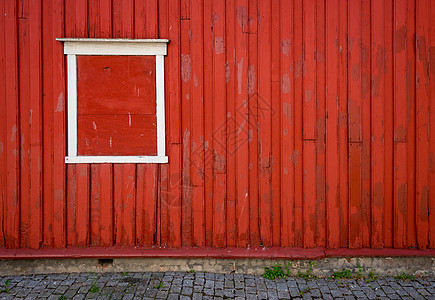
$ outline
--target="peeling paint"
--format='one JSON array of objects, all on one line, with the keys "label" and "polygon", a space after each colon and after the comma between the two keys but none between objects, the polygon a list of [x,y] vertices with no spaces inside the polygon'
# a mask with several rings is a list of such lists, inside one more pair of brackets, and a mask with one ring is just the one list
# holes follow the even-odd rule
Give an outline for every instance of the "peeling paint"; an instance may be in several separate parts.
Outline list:
[{"label": "peeling paint", "polygon": [[237,65],[237,71],[238,89],[238,94],[240,95],[242,92],[242,80],[243,68],[244,58],[242,57],[240,61]]},{"label": "peeling paint", "polygon": [[248,82],[247,80],[248,88],[248,94],[251,95],[255,92],[256,86],[256,72],[255,67],[254,65],[250,65],[248,68]]},{"label": "peeling paint", "polygon": [[15,125],[13,125],[11,131],[11,137],[10,139],[13,143],[15,140],[15,136],[17,132],[17,126]]},{"label": "peeling paint", "polygon": [[284,55],[289,56],[290,48],[290,40],[288,39],[286,39],[281,41],[281,50]]},{"label": "peeling paint", "polygon": [[62,91],[58,97],[57,102],[57,106],[55,112],[63,112],[65,108],[65,103],[64,99],[65,100],[63,92]]},{"label": "peeling paint", "polygon": [[226,83],[228,83],[230,79],[230,69],[228,61],[225,64],[225,75]]},{"label": "peeling paint", "polygon": [[238,6],[236,10],[236,14],[238,23],[240,27],[241,27],[244,32],[246,27],[248,27],[248,8],[245,6]]},{"label": "peeling paint", "polygon": [[186,54],[181,54],[181,75],[182,79],[184,82],[188,82],[191,78],[191,60],[190,55]]},{"label": "peeling paint", "polygon": [[214,46],[216,55],[217,54],[223,54],[225,51],[225,42],[224,38],[220,36],[216,36]]},{"label": "peeling paint", "polygon": [[283,76],[281,82],[281,91],[286,94],[290,92],[291,88],[290,78],[289,76],[289,72],[287,71]]}]

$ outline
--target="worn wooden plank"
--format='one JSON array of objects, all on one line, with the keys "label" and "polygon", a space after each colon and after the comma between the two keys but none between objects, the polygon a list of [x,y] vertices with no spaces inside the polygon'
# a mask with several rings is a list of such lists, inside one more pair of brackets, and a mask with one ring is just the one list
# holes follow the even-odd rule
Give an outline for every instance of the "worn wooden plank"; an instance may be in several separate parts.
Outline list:
[{"label": "worn wooden plank", "polygon": [[407,62],[406,69],[406,92],[407,114],[407,161],[408,165],[407,172],[407,205],[408,209],[407,216],[407,247],[417,247],[416,226],[415,195],[416,191],[415,188],[416,150],[416,101],[415,97],[416,93],[416,89],[415,85],[416,81],[416,75],[415,64],[416,60],[415,49],[416,45],[415,34],[415,9],[416,11],[415,0],[408,0],[407,6],[406,41],[406,58]]},{"label": "worn wooden plank", "polygon": [[[433,163],[435,154],[435,105],[434,101],[430,101],[429,108],[429,132],[430,136],[429,155],[431,163],[429,169],[430,173],[429,190],[430,188],[429,207],[429,247],[435,247],[435,198],[434,194],[435,188],[435,167]],[[432,100],[435,95],[435,36],[435,6],[431,1],[430,10],[430,27],[429,48],[430,70],[430,94]]]},{"label": "worn wooden plank", "polygon": [[361,173],[362,169],[361,164],[361,152],[362,130],[361,115],[362,93],[362,73],[361,75],[362,61],[361,44],[360,42],[362,34],[361,28],[362,24],[362,4],[358,1],[351,1],[349,4],[349,39],[348,44],[349,50],[348,55],[349,71],[348,69],[349,83],[349,108],[348,106],[349,116],[348,120],[349,126],[349,179],[350,183],[349,196],[349,201],[350,205],[349,210],[350,229],[349,242],[351,248],[358,248],[362,246],[361,225]]},{"label": "worn wooden plank", "polygon": [[110,38],[112,34],[112,13],[111,0],[89,0],[88,9],[89,7],[89,38]]},{"label": "worn wooden plank", "polygon": [[429,47],[430,37],[429,33],[430,27],[430,2],[425,0],[417,0],[416,3],[416,95],[416,208],[416,235],[419,249],[427,249],[429,242],[429,191],[429,140],[430,136],[429,127],[430,122],[429,118],[430,95],[430,78],[428,66],[430,66],[429,61]]},{"label": "worn wooden plank", "polygon": [[[250,222],[249,226],[250,238],[250,244],[256,246],[260,246],[259,217],[259,210],[258,201],[259,197],[258,178],[258,96],[258,42],[256,34],[248,34],[248,77],[247,81],[248,91],[248,120],[249,126],[248,132],[249,136],[248,140],[249,162],[249,192]],[[248,20],[252,20],[252,24],[249,22],[249,33],[257,33],[258,17],[258,2],[255,0],[248,0]]]},{"label": "worn wooden plank", "polygon": [[271,6],[271,78],[272,82],[271,89],[271,135],[270,163],[271,181],[271,201],[272,205],[271,209],[272,225],[272,245],[276,246],[280,246],[281,240],[281,182],[280,178],[281,174],[281,158],[280,156],[281,140],[280,128],[281,124],[281,112],[280,98],[281,94],[280,69],[280,5],[279,1],[272,1]]},{"label": "worn wooden plank", "polygon": [[326,133],[326,180],[327,192],[326,196],[327,214],[327,248],[338,248],[340,244],[340,222],[336,221],[340,219],[339,210],[339,151],[338,128],[339,115],[338,112],[338,99],[340,46],[338,43],[339,27],[339,10],[335,9],[339,6],[339,0],[335,1],[328,1],[326,4],[326,46],[326,108],[327,112]]},{"label": "worn wooden plank", "polygon": [[[213,117],[211,117],[213,113],[213,83],[212,76],[204,76],[204,167],[205,185],[204,191],[205,195],[205,220],[206,246],[213,246],[213,176],[214,178],[213,169]],[[204,56],[204,74],[213,74],[213,47],[214,43],[213,34],[211,30],[213,22],[213,10],[212,1],[205,1],[204,4]],[[211,116],[207,119],[205,116]]]},{"label": "worn wooden plank", "polygon": [[18,248],[20,244],[20,236],[19,231],[20,221],[20,212],[19,201],[20,197],[19,190],[19,159],[20,153],[19,144],[20,140],[19,135],[19,106],[18,91],[19,87],[18,72],[18,40],[17,7],[14,2],[10,1],[5,4],[4,12],[5,16],[4,34],[6,43],[4,47],[5,55],[5,74],[7,74],[5,80],[5,99],[7,99],[5,107],[6,117],[6,124],[5,128],[7,140],[5,147],[6,153],[6,198],[4,204],[4,234],[5,246],[8,248]]},{"label": "worn wooden plank", "polygon": [[158,9],[158,0],[150,0],[144,1],[134,0],[134,37],[138,39],[149,38],[153,39],[158,37],[158,22],[159,18]]},{"label": "worn wooden plank", "polygon": [[372,74],[371,99],[371,136],[371,190],[371,227],[372,229],[371,246],[375,248],[382,248],[384,244],[384,219],[385,171],[384,173],[385,165],[384,159],[385,151],[385,133],[384,126],[385,120],[384,116],[385,112],[385,75],[384,75],[386,64],[385,57],[386,53],[384,36],[385,32],[385,22],[384,18],[385,10],[385,1],[372,1],[371,6],[371,33],[372,37],[371,50],[371,70]]},{"label": "worn wooden plank", "polygon": [[133,247],[136,242],[136,234],[135,230],[136,226],[136,164],[115,164],[114,167],[114,244]]},{"label": "worn wooden plank", "polygon": [[234,150],[236,154],[236,187],[237,191],[236,196],[237,244],[238,247],[246,247],[249,243],[249,232],[250,218],[249,214],[250,202],[250,198],[256,196],[250,194],[249,187],[249,141],[250,137],[249,130],[248,69],[249,59],[248,46],[249,36],[245,33],[248,29],[248,1],[244,0],[236,1],[235,14],[235,67],[233,77],[236,83],[235,88],[235,114],[234,116],[235,124],[233,136],[235,145]]},{"label": "worn wooden plank", "polygon": [[170,247],[181,247],[181,205],[182,201],[181,190],[182,179],[180,171],[181,169],[181,144],[170,144],[168,148],[168,152],[169,158],[171,162],[169,165],[168,196],[168,243]]},{"label": "worn wooden plank", "polygon": [[236,6],[235,1],[231,1],[225,0],[225,62],[226,102],[226,137],[227,141],[226,148],[226,166],[227,170],[234,170],[234,172],[227,172],[226,179],[227,184],[226,201],[226,243],[229,248],[235,246],[237,238],[236,207],[236,178],[237,174],[236,163],[236,150],[238,152],[236,138],[236,100],[236,70],[235,72],[237,58],[235,46],[236,40],[235,34],[236,18]]},{"label": "worn wooden plank", "polygon": [[280,17],[280,30],[281,40],[280,38],[281,54],[280,62],[281,68],[281,103],[280,107],[281,119],[281,201],[282,216],[281,230],[284,234],[281,235],[281,246],[286,247],[291,247],[294,243],[294,232],[293,228],[294,220],[294,167],[291,155],[294,149],[294,90],[293,86],[294,74],[292,70],[293,49],[292,45],[293,41],[293,1],[280,1],[280,8],[281,12]]},{"label": "worn wooden plank", "polygon": [[407,124],[408,126],[406,79],[407,74],[406,29],[406,24],[407,4],[405,0],[394,4],[394,99],[394,192],[394,207],[394,247],[404,247],[407,243],[407,227],[406,223],[407,219],[407,159],[406,151],[407,147]]},{"label": "worn wooden plank", "polygon": [[32,227],[30,241],[30,247],[34,248],[38,248],[42,241],[42,212],[41,208],[42,204],[42,172],[41,168],[42,160],[42,114],[42,84],[41,80],[42,76],[42,58],[41,31],[42,27],[41,20],[41,14],[42,4],[39,0],[31,3],[30,8],[32,16],[29,22],[30,32],[29,48],[33,49],[30,53],[30,68],[32,71],[29,78],[29,92],[31,101],[29,114],[30,136],[30,171],[31,181],[30,194],[31,202],[30,211],[31,209],[30,222]]},{"label": "worn wooden plank", "polygon": [[[0,128],[6,128],[7,121],[6,114],[6,50],[5,46],[7,42],[5,32],[6,23],[5,8],[5,1],[0,4],[1,13],[0,18],[0,32],[2,33],[0,37],[0,108]],[[7,153],[6,148],[8,136],[5,130],[0,130],[0,216],[4,219],[3,207],[4,207],[7,200],[7,187],[6,182],[7,166]],[[0,246],[5,248],[4,226],[4,222],[0,222]]]},{"label": "worn wooden plank", "polygon": [[361,6],[361,86],[361,172],[361,229],[361,243],[363,247],[370,247],[371,233],[371,194],[371,183],[370,176],[371,164],[370,160],[371,154],[371,149],[370,145],[371,139],[371,125],[370,121],[371,109],[371,104],[370,100],[371,96],[370,90],[371,80],[371,58],[370,53],[371,37],[370,33],[371,17],[371,5],[370,0],[363,0]]},{"label": "worn wooden plank", "polygon": [[[303,118],[303,140],[312,140],[316,139],[316,119],[316,90],[315,86],[316,70],[316,10],[315,1],[312,0],[303,2]],[[309,199],[309,201],[315,201],[315,199]]]},{"label": "worn wooden plank", "polygon": [[158,198],[158,166],[155,164],[137,164],[137,196],[136,203],[137,201],[136,212],[136,242],[138,246],[150,247],[155,245],[157,236],[157,221],[158,213],[157,208]]},{"label": "worn wooden plank", "polygon": [[186,19],[181,21],[181,80],[181,110],[182,128],[181,128],[183,136],[182,145],[183,149],[182,156],[182,211],[182,246],[192,246],[192,224],[192,193],[191,170],[191,156],[192,106],[192,101],[190,97],[191,91],[192,76],[191,57],[190,53],[191,49],[189,34],[191,28],[191,24],[190,20]]},{"label": "worn wooden plank", "polygon": [[134,37],[134,0],[112,0],[112,36],[115,38],[130,38],[130,39]]},{"label": "worn wooden plank", "polygon": [[191,12],[192,27],[191,42],[191,57],[193,84],[191,91],[192,111],[193,118],[192,121],[192,132],[191,136],[192,142],[191,171],[191,181],[194,188],[192,192],[193,218],[193,245],[201,247],[205,246],[205,187],[204,142],[204,18],[203,14],[204,10],[204,2],[199,0],[192,1]]},{"label": "worn wooden plank", "polygon": [[385,132],[385,152],[384,156],[385,164],[384,172],[385,176],[385,187],[390,187],[385,189],[384,220],[384,247],[393,247],[393,173],[393,161],[394,157],[393,150],[393,144],[394,136],[393,103],[394,90],[393,81],[393,61],[394,57],[393,52],[393,32],[394,28],[393,19],[393,0],[385,0],[385,10],[384,19],[386,20],[385,25],[385,77],[385,94],[384,98],[385,104],[385,122],[384,126]]},{"label": "worn wooden plank", "polygon": [[301,0],[295,0],[293,13],[294,43],[293,69],[294,75],[294,137],[294,150],[292,154],[292,157],[295,170],[295,180],[294,184],[295,188],[295,203],[294,218],[295,222],[294,226],[295,242],[295,247],[302,247],[303,245],[303,190],[303,107],[303,87],[302,83],[303,69],[303,9]]},{"label": "worn wooden plank", "polygon": [[326,247],[326,152],[326,90],[326,63],[325,59],[326,51],[326,8],[325,2],[318,0],[316,3],[316,50],[315,54],[316,62],[316,133],[316,208],[316,247]]},{"label": "worn wooden plank", "polygon": [[[19,88],[20,98],[19,111],[20,115],[19,117],[20,123],[18,128],[20,128],[20,163],[19,167],[20,181],[20,231],[21,243],[20,247],[29,247],[33,227],[30,221],[31,217],[31,206],[32,201],[31,192],[32,178],[30,172],[30,167],[31,161],[30,156],[32,152],[30,148],[31,142],[30,106],[32,102],[30,96],[30,41],[31,37],[29,25],[29,20],[35,16],[29,16],[29,2],[23,2],[18,12],[19,17],[18,22],[18,41],[19,71]],[[39,75],[37,71],[38,79],[39,82]]]},{"label": "worn wooden plank", "polygon": [[227,207],[226,202],[227,198],[226,193],[226,151],[227,139],[226,134],[227,130],[226,121],[226,109],[225,64],[225,27],[225,2],[223,0],[213,2],[213,97],[213,131],[212,135],[213,141],[213,237],[213,245],[216,247],[224,247],[226,244],[226,213]]},{"label": "worn wooden plank", "polygon": [[349,185],[348,140],[349,136],[348,119],[348,86],[349,82],[348,75],[348,37],[348,2],[345,0],[340,0],[339,7],[339,33],[338,42],[340,55],[339,62],[339,76],[338,80],[339,84],[338,101],[338,115],[339,165],[339,191],[340,239],[340,247],[348,247],[349,239]]},{"label": "worn wooden plank", "polygon": [[[65,119],[65,73],[63,49],[62,43],[54,42],[56,37],[64,35],[64,9],[63,4],[59,2],[55,2],[51,7],[53,20],[53,32],[51,37],[46,37],[53,41],[53,60],[59,63],[52,65],[52,71],[51,75],[53,81],[52,86],[54,98],[51,108],[54,112],[53,119],[54,123],[53,137],[54,141],[64,141],[66,136]],[[54,213],[53,227],[54,237],[54,246],[58,248],[65,247],[66,243],[65,230],[66,232],[66,172],[66,166],[64,162],[64,158],[66,153],[66,142],[54,143],[53,158],[53,163]]]},{"label": "worn wooden plank", "polygon": [[304,178],[303,182],[304,186],[303,197],[303,244],[304,248],[312,248],[316,246],[315,240],[316,222],[315,212],[316,198],[316,188],[315,190],[316,182],[316,148],[315,141],[311,140],[304,140],[303,147],[304,154],[302,160],[304,171]]},{"label": "worn wooden plank", "polygon": [[272,19],[271,12],[271,1],[260,1],[258,5],[259,16],[261,19],[258,30],[258,53],[259,57],[258,66],[258,135],[259,151],[258,155],[259,167],[259,207],[260,235],[262,244],[267,247],[272,245],[272,221],[271,216],[272,212],[271,185],[271,105],[272,98],[271,71],[271,61],[272,57],[271,48],[271,23]]}]

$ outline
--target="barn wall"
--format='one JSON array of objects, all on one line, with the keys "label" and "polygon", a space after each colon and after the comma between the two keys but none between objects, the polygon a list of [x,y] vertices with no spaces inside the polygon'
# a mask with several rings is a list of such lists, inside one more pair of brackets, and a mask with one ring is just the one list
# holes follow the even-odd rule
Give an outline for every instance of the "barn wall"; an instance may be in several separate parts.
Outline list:
[{"label": "barn wall", "polygon": [[[330,0],[326,1],[276,0],[76,0],[2,1],[0,8],[0,248],[55,248],[101,246],[227,247],[384,248],[435,248],[435,3],[429,0]],[[166,38],[170,40],[165,60],[167,150],[170,164],[65,164],[66,144],[66,67],[62,43],[55,41],[56,37],[83,38]]]}]

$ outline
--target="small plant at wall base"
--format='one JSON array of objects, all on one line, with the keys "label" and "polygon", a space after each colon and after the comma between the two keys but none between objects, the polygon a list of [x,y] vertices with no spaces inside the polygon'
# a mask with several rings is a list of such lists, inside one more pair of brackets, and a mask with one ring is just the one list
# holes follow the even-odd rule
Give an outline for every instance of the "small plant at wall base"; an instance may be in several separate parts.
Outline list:
[{"label": "small plant at wall base", "polygon": [[10,283],[10,281],[8,278],[5,282],[5,288],[0,290],[1,293],[9,293],[10,289],[8,287]]},{"label": "small plant at wall base", "polygon": [[404,272],[401,274],[393,277],[396,279],[404,280],[408,280],[412,281],[416,280],[416,279],[415,275],[411,274],[408,274]]},{"label": "small plant at wall base", "polygon": [[264,278],[273,280],[274,279],[284,278],[288,277],[292,275],[290,271],[291,262],[287,262],[284,266],[284,270],[281,265],[282,264],[276,264],[270,268],[269,267],[265,267],[265,272],[263,276]]}]

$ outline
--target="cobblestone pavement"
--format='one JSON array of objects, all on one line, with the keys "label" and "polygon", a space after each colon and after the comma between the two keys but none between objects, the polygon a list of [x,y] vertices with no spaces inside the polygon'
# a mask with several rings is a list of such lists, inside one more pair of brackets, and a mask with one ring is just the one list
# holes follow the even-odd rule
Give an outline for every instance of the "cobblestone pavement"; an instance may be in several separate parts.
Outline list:
[{"label": "cobblestone pavement", "polygon": [[285,279],[267,280],[260,276],[204,273],[200,272],[164,273],[106,273],[94,274],[88,273],[15,276],[8,276],[0,277],[0,299],[14,299],[18,298],[31,299],[43,298],[52,300],[69,299],[317,299],[435,299],[435,277],[423,277],[413,281],[396,279],[389,277],[380,278],[371,282],[367,282],[363,279],[339,279],[319,278],[310,280],[294,277]]}]

